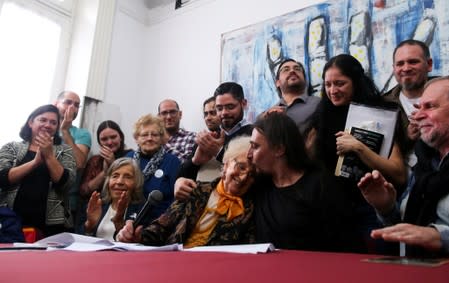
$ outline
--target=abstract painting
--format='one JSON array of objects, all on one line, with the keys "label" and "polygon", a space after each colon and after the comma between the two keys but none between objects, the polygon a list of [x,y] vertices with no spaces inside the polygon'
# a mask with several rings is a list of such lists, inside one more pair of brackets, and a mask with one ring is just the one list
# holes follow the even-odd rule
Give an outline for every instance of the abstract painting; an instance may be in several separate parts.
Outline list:
[{"label": "abstract painting", "polygon": [[246,116],[249,121],[254,121],[258,114],[276,103],[279,98],[275,84],[275,73],[280,62],[286,58],[292,58],[303,63],[306,69],[307,78],[310,83],[312,95],[320,95],[322,69],[329,58],[342,53],[348,53],[357,58],[364,67],[366,73],[372,77],[379,89],[385,91],[397,84],[392,74],[392,54],[395,46],[403,40],[412,38],[428,43],[433,61],[432,75],[449,74],[449,0],[331,0],[274,18],[243,28],[223,34],[221,42],[221,81],[235,81],[242,85],[249,103]]}]

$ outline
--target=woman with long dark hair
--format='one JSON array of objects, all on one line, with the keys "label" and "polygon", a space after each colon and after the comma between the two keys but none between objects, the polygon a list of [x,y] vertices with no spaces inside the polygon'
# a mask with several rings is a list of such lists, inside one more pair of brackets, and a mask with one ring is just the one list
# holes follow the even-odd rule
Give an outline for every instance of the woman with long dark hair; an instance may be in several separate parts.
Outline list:
[{"label": "woman with long dark hair", "polygon": [[[372,169],[377,169],[399,186],[405,184],[407,176],[405,164],[398,144],[394,143],[391,153],[388,158],[382,157],[373,151],[367,146],[345,131],[345,125],[350,103],[354,102],[372,106],[382,106],[383,102],[373,81],[366,75],[362,66],[357,59],[350,55],[341,54],[329,59],[323,70],[323,76],[322,99],[316,111],[310,119],[311,128],[308,132],[307,145],[311,156],[317,161],[332,175],[335,170],[338,156],[349,153],[355,153],[365,165]],[[345,199],[353,210],[355,235],[360,241],[360,245],[356,250],[362,252],[377,252],[374,243],[368,233],[379,226],[374,210],[365,201],[356,185],[358,180],[341,177],[335,177],[335,186],[341,186],[346,195]]]},{"label": "woman with long dark hair", "polygon": [[123,132],[118,124],[111,120],[101,122],[97,129],[97,141],[100,146],[100,153],[91,157],[87,163],[84,173],[80,188],[80,193],[81,197],[87,200],[94,191],[101,191],[106,177],[106,173],[110,165],[117,159],[126,155],[130,150],[125,150],[125,140]]}]

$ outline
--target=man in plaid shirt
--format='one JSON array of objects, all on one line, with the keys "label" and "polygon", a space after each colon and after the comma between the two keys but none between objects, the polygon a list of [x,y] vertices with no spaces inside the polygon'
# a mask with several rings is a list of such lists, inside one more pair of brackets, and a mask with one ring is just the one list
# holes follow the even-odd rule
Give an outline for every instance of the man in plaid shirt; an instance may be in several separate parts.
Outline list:
[{"label": "man in plaid shirt", "polygon": [[195,139],[196,133],[188,131],[180,127],[180,121],[182,116],[182,112],[179,108],[178,102],[170,99],[166,99],[161,102],[158,107],[158,114],[160,118],[164,121],[166,131],[169,137],[168,141],[164,146],[167,151],[173,154],[179,158],[181,162],[184,162],[188,157],[192,155],[192,152],[195,145]]}]

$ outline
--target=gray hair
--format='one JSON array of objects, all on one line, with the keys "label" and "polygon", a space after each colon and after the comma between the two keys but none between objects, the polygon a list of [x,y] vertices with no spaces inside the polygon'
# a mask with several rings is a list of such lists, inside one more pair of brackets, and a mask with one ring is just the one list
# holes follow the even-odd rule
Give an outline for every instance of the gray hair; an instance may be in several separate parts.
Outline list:
[{"label": "gray hair", "polygon": [[109,183],[111,176],[115,171],[124,166],[128,165],[132,167],[134,172],[134,178],[135,186],[133,190],[130,195],[130,203],[137,203],[143,200],[143,188],[144,178],[140,168],[136,161],[131,158],[127,157],[123,157],[115,160],[110,166],[107,171],[105,180],[102,191],[103,198],[103,202],[109,203],[111,200],[111,196],[109,190]]},{"label": "gray hair", "polygon": [[228,144],[226,148],[226,150],[223,157],[223,163],[225,163],[229,160],[236,157],[237,156],[243,154],[247,154],[249,149],[250,149],[250,137],[248,136],[238,136],[240,137],[233,138]]}]

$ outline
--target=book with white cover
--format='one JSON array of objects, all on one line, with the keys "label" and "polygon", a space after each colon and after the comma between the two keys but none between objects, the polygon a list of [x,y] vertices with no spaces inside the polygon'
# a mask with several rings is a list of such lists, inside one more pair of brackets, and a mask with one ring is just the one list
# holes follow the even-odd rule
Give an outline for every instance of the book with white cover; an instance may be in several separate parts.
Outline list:
[{"label": "book with white cover", "polygon": [[[362,142],[382,157],[388,158],[391,152],[393,146],[395,129],[398,116],[398,112],[397,108],[387,108],[377,107],[354,103],[351,103],[348,112],[345,126],[345,130]],[[341,176],[347,178],[353,178],[358,181],[368,168],[362,168],[363,163],[359,159],[355,153],[350,153],[346,155],[340,155],[337,162],[335,170],[335,176]],[[359,162],[354,161],[359,160]]]}]

